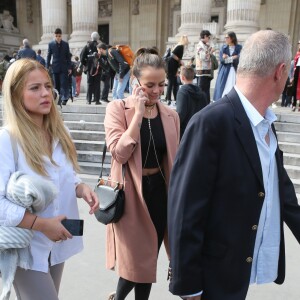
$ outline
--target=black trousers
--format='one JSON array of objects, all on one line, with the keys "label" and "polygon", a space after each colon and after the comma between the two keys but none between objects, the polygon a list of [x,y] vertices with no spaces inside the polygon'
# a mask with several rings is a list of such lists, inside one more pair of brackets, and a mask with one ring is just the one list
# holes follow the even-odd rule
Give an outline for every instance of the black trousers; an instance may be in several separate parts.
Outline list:
[{"label": "black trousers", "polygon": [[[163,240],[166,228],[167,220],[167,200],[166,185],[161,173],[158,173],[150,176],[143,176],[142,181],[143,192],[143,196],[147,206],[150,216],[155,228],[157,233],[158,243],[158,253]],[[115,300],[124,300],[134,287],[135,293],[135,300],[148,300],[149,298],[152,285],[151,283],[136,283],[125,279],[120,277],[118,283]]]},{"label": "black trousers", "polygon": [[102,74],[101,81],[103,82],[104,86],[102,92],[101,100],[108,100],[108,98],[110,87],[111,78],[109,73],[107,73],[107,75],[106,73],[104,77]]},{"label": "black trousers", "polygon": [[197,78],[197,84],[200,88],[205,94],[207,99],[208,105],[210,102],[210,85],[212,78],[209,76],[200,76],[198,77]]},{"label": "black trousers", "polygon": [[297,99],[297,87],[299,75],[300,70],[300,66],[297,66],[294,73],[294,77],[293,86],[294,84],[293,90],[294,88],[293,93],[293,102],[292,106],[295,107],[296,107],[297,101],[298,100],[300,99]]},{"label": "black trousers", "polygon": [[176,75],[168,75],[168,83],[166,97],[165,99],[167,100],[171,100],[171,94],[173,90],[173,92],[174,100],[176,101],[177,94],[179,87],[178,80]]},{"label": "black trousers", "polygon": [[94,98],[95,102],[99,102],[100,98],[100,81],[101,75],[99,74],[92,76],[89,74],[87,76],[88,91],[87,92],[87,100],[90,104],[91,103],[93,95],[94,95]]}]

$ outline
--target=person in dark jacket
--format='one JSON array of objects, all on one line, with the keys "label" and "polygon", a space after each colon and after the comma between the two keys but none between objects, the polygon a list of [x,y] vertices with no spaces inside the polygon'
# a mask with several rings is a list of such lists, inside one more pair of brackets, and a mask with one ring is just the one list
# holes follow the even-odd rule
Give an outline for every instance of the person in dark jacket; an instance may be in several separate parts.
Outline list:
[{"label": "person in dark jacket", "polygon": [[178,91],[177,95],[176,110],[179,115],[180,119],[180,137],[182,137],[186,127],[189,121],[194,114],[199,111],[203,108],[208,104],[206,96],[200,89],[199,87],[193,84],[193,81],[195,73],[192,66],[182,66],[180,70],[180,79],[183,84]]},{"label": "person in dark jacket", "polygon": [[25,58],[36,59],[36,54],[34,50],[30,47],[30,43],[28,39],[24,39],[23,42],[23,48],[19,50],[17,55],[17,59]]},{"label": "person in dark jacket", "polygon": [[112,48],[114,47],[108,48],[106,44],[102,43],[101,42],[98,46],[99,52],[103,55],[107,56],[108,62],[112,69],[116,72],[113,85],[113,99],[124,99],[124,92],[129,81],[130,77],[130,67],[119,52],[117,51],[119,50]]},{"label": "person in dark jacket", "polygon": [[66,105],[69,97],[68,74],[72,73],[71,65],[70,52],[68,43],[62,40],[62,30],[59,28],[57,28],[54,33],[55,37],[54,40],[49,43],[48,48],[47,61],[46,66],[49,71],[50,64],[52,58],[52,63],[51,67],[55,85],[55,89],[59,92],[60,96],[59,99],[58,104]]},{"label": "person in dark jacket", "polygon": [[167,100],[169,106],[171,103],[171,94],[173,90],[173,96],[175,101],[176,101],[179,84],[177,79],[179,66],[180,67],[182,64],[182,60],[185,46],[189,43],[188,39],[189,38],[185,35],[181,37],[179,42],[172,51],[171,56],[168,60],[167,65],[167,72],[168,84],[166,96],[165,100]]},{"label": "person in dark jacket", "polygon": [[[101,69],[99,61],[99,56],[97,52],[97,46],[99,38],[98,32],[93,32],[91,35],[91,41],[88,41],[84,48],[82,50],[80,56],[80,60],[81,64],[79,69],[82,68],[87,75],[87,83],[88,87],[87,96],[87,104],[91,104],[93,101],[97,105],[101,104],[100,99],[100,95],[101,91],[100,89]],[[94,101],[91,100],[94,94]]]},{"label": "person in dark jacket", "polygon": [[36,57],[36,60],[41,63],[45,68],[46,65],[46,61],[45,60],[41,55],[41,49],[38,49]]},{"label": "person in dark jacket", "polygon": [[278,145],[274,123],[276,116],[269,107],[278,100],[287,80],[291,57],[291,46],[287,35],[270,30],[262,30],[251,35],[244,44],[237,71],[236,86],[222,99],[207,106],[192,117],[182,139],[173,165],[168,194],[168,233],[170,249],[170,291],[188,300],[245,300],[250,284],[283,283],[285,276],[285,260],[284,221],[288,226],[300,244],[300,209],[294,187],[283,164],[283,154]]}]

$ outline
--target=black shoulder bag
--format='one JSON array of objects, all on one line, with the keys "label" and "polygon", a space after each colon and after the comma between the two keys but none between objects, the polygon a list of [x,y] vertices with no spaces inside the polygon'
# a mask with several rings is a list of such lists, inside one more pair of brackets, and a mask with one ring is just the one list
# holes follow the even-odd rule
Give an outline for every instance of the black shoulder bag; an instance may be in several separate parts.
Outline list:
[{"label": "black shoulder bag", "polygon": [[122,175],[123,181],[122,183],[116,182],[116,186],[114,188],[110,186],[105,184],[105,180],[102,177],[103,166],[106,154],[107,147],[106,144],[104,146],[102,160],[100,175],[96,186],[94,190],[98,197],[100,203],[99,210],[95,211],[95,216],[98,221],[106,225],[110,223],[115,223],[119,221],[123,214],[124,209],[125,197],[124,191],[125,165],[122,165]]}]

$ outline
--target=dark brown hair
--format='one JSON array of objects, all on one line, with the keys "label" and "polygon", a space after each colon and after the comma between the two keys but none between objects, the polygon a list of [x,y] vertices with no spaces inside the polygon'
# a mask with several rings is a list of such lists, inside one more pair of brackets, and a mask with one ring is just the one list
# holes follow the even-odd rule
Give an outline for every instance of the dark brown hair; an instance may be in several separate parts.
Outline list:
[{"label": "dark brown hair", "polygon": [[164,69],[165,71],[165,64],[161,57],[160,56],[157,49],[155,48],[139,48],[136,52],[134,61],[132,69],[132,73],[135,77],[139,78],[141,75],[141,71],[145,68],[149,66],[154,68],[157,69]]}]

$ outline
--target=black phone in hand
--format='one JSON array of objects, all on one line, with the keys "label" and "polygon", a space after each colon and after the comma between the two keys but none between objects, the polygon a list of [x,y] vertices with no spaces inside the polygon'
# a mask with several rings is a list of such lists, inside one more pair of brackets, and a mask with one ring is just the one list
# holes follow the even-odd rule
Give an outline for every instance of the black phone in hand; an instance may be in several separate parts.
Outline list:
[{"label": "black phone in hand", "polygon": [[74,236],[82,236],[83,234],[83,232],[84,220],[76,219],[65,219],[61,221],[62,225]]}]

